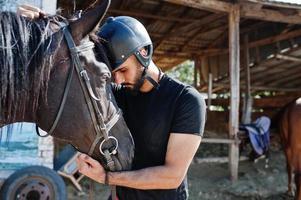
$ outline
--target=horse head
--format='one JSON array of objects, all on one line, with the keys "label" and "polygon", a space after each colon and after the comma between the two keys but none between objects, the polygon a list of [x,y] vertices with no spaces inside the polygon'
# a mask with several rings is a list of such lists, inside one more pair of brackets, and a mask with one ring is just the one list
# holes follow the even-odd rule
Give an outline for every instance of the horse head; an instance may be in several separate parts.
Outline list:
[{"label": "horse head", "polygon": [[[19,121],[35,122],[41,128],[56,138],[63,140],[71,144],[79,151],[90,155],[101,162],[106,169],[117,171],[130,169],[134,152],[133,140],[112,94],[110,72],[106,64],[96,59],[93,48],[94,44],[89,39],[89,34],[93,33],[104,16],[110,4],[110,0],[105,0],[97,3],[76,20],[68,21],[57,16],[52,16],[46,19],[40,19],[35,22],[31,22],[21,17],[15,19],[28,28],[28,24],[40,28],[39,37],[35,38],[31,35],[27,41],[28,45],[39,40],[31,54],[31,58],[23,60],[24,65],[21,70],[16,66],[12,67],[15,72],[21,71],[22,76],[14,77],[14,81],[6,80],[3,76],[12,73],[0,71],[1,79],[1,84],[5,83],[9,88],[1,87],[1,106],[2,110],[0,119],[1,125]],[[11,83],[20,78],[25,79],[19,83],[28,87],[22,86],[18,89],[15,83],[13,89],[18,91],[4,97],[3,93],[11,92]],[[6,41],[8,37],[4,33],[0,41]],[[11,100],[16,101],[18,105],[7,103]],[[16,38],[16,45],[24,45]],[[13,58],[18,57],[16,53],[12,52]],[[6,50],[2,50],[3,56],[7,54]],[[22,30],[26,33],[22,28],[17,32],[21,35]],[[11,47],[14,40],[8,41]],[[45,24],[41,29],[40,24]],[[8,65],[3,62],[1,65]],[[109,163],[114,163],[113,167]]]}]

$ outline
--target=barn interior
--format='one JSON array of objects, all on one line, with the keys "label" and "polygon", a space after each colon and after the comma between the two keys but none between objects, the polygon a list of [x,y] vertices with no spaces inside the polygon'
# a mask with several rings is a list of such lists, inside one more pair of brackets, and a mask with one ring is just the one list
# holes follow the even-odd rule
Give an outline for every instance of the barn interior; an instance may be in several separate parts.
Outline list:
[{"label": "barn interior", "polygon": [[[260,116],[268,116],[273,119],[277,112],[288,103],[300,96],[301,78],[301,4],[286,3],[274,0],[122,0],[113,0],[106,16],[128,15],[136,18],[142,22],[150,34],[154,47],[154,61],[163,71],[167,71],[188,60],[194,61],[194,87],[207,95],[208,115],[204,142],[229,144],[230,173],[233,180],[237,179],[238,157],[237,136],[239,123],[249,123]],[[58,7],[62,7],[62,14],[68,16],[76,10],[85,10],[92,1],[77,0],[72,4],[68,1],[58,0]]]}]

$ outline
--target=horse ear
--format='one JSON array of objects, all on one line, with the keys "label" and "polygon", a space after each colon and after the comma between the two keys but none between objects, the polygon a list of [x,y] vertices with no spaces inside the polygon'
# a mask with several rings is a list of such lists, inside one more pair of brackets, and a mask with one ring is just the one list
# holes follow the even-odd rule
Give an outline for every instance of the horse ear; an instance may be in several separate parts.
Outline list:
[{"label": "horse ear", "polygon": [[100,23],[103,19],[110,5],[111,1],[112,0],[97,0],[94,4],[90,6],[86,12],[82,15],[82,17],[75,21],[70,22],[70,26],[72,35],[75,41],[79,41],[88,34],[93,31],[98,27]]}]

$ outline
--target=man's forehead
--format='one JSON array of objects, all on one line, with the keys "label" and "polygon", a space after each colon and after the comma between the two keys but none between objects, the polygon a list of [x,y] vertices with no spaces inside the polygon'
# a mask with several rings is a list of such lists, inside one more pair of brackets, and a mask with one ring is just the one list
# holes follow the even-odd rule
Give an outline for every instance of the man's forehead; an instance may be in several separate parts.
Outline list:
[{"label": "man's forehead", "polygon": [[115,73],[119,71],[124,68],[126,67],[124,66],[119,66],[119,67],[113,70],[112,73]]}]

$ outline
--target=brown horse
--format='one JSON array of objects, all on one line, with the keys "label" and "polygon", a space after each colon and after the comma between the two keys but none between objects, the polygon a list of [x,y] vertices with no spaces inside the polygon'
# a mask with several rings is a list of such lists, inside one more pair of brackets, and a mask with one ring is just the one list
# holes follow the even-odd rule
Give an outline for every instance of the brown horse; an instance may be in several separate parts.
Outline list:
[{"label": "brown horse", "polygon": [[[88,154],[101,162],[106,169],[112,169],[109,164],[113,162],[115,171],[130,169],[134,152],[133,139],[117,106],[110,86],[110,72],[106,64],[96,60],[93,49],[93,44],[89,39],[89,35],[95,30],[107,11],[110,1],[106,0],[95,4],[81,17],[77,20],[69,21],[59,16],[52,16],[44,17],[38,20],[32,21],[9,12],[0,12],[0,127],[15,122],[33,122],[54,137],[68,142],[80,151]],[[72,33],[68,40],[68,33]],[[108,161],[110,154],[112,159]],[[71,47],[73,42],[75,46]]]},{"label": "brown horse", "polygon": [[285,153],[287,165],[288,183],[288,193],[294,195],[293,184],[292,180],[294,175],[294,181],[296,188],[296,199],[301,200],[301,98],[299,98],[285,106],[281,113],[281,119],[279,125],[280,134],[281,140]]}]

